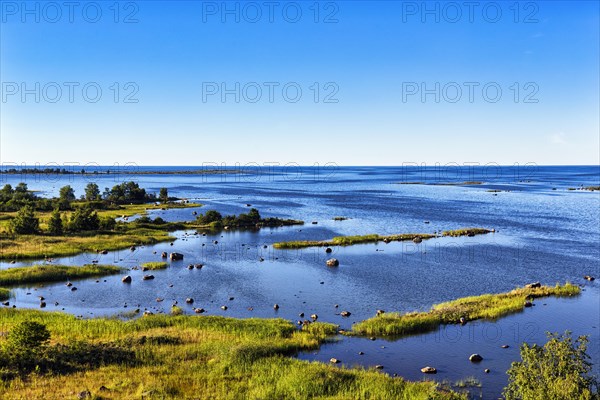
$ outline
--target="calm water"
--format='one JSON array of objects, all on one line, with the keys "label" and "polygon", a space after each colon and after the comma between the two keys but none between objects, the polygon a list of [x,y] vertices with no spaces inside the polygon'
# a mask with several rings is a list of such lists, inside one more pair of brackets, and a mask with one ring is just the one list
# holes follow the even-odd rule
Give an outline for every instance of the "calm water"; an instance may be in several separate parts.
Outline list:
[{"label": "calm water", "polygon": [[[79,290],[72,293],[63,283],[14,290],[16,307],[38,307],[37,295],[46,296],[49,310],[62,310],[86,317],[115,314],[137,308],[166,313],[175,300],[189,313],[193,308],[182,303],[188,296],[211,314],[239,317],[281,317],[296,321],[300,312],[349,328],[352,323],[372,316],[376,309],[403,311],[428,309],[432,304],[464,296],[505,291],[535,280],[548,284],[568,281],[584,284],[583,275],[600,276],[600,193],[566,189],[600,184],[599,167],[543,167],[525,166],[492,168],[386,168],[376,167],[243,169],[244,175],[128,175],[124,172],[93,176],[0,176],[4,183],[18,184],[21,180],[44,195],[55,195],[60,187],[70,183],[80,195],[88,182],[95,181],[102,189],[133,178],[151,192],[167,186],[171,195],[188,198],[204,205],[198,212],[215,209],[226,215],[248,211],[247,203],[259,209],[262,215],[302,219],[308,223],[303,226],[193,236],[190,232],[177,232],[173,247],[166,243],[103,255],[89,254],[54,260],[59,264],[78,265],[96,260],[131,268],[145,261],[159,261],[162,250],[183,252],[185,261],[172,263],[166,271],[153,271],[154,281],[141,281],[142,271],[130,271],[134,283],[125,286],[117,276],[75,283]],[[489,325],[501,328],[504,336],[509,334],[511,324],[537,323],[536,333],[517,339],[543,342],[543,331],[568,329],[591,336],[590,351],[595,360],[600,360],[600,341],[597,327],[600,314],[600,294],[597,283],[591,283],[580,299],[548,300],[525,313],[503,319],[496,324],[478,323],[467,328],[475,327],[473,343],[466,332],[450,347],[442,340],[436,342],[434,334],[391,342],[349,339],[323,346],[320,352],[301,356],[325,361],[334,355],[348,364],[385,364],[385,372],[396,373],[411,379],[421,379],[420,367],[432,363],[441,370],[436,379],[454,380],[473,375],[482,380],[482,398],[496,398],[506,381],[504,372],[518,355],[516,341],[506,351],[494,343],[477,339],[477,333]],[[341,260],[338,269],[325,267],[326,254],[319,248],[296,251],[273,250],[271,243],[284,240],[327,239],[334,236],[375,233],[384,234],[414,232],[425,233],[471,226],[497,229],[497,233],[469,238],[439,238],[416,245],[412,243],[369,244],[335,249],[333,256]],[[171,221],[193,219],[191,209],[155,211],[151,214]],[[484,354],[486,365],[474,366],[463,361],[474,351]],[[400,182],[454,183],[450,185],[408,185]],[[189,263],[204,263],[202,270],[185,268]],[[365,356],[353,356],[357,347],[364,347]],[[343,309],[353,313],[349,319],[338,315]],[[466,181],[482,181],[482,185],[459,185]],[[344,221],[332,221],[336,215],[351,218]],[[490,368],[492,372],[482,377],[482,368]],[[2,262],[0,269],[12,266]],[[178,168],[182,171],[200,168]]]}]

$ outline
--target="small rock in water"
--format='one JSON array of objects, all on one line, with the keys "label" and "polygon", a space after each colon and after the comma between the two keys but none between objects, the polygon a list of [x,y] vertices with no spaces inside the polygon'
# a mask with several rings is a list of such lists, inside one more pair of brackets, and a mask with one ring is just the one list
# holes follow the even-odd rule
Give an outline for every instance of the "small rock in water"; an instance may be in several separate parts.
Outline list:
[{"label": "small rock in water", "polygon": [[505,344],[500,347],[504,349],[509,348],[509,346],[510,345]]},{"label": "small rock in water", "polygon": [[326,265],[330,267],[335,267],[339,266],[339,261],[337,259],[333,258],[326,261]]},{"label": "small rock in water", "polygon": [[228,307],[224,305],[222,306],[221,307],[222,310],[227,310],[228,308]]},{"label": "small rock in water", "polygon": [[318,318],[318,315],[316,314],[312,314],[311,316],[311,320],[312,318],[315,322]]},{"label": "small rock in water", "polygon": [[385,367],[382,365],[375,365],[375,369],[382,369]]},{"label": "small rock in water", "polygon": [[186,300],[185,300],[187,304],[191,304],[194,303],[194,299],[192,298],[186,298]]},{"label": "small rock in water", "polygon": [[75,287],[71,287],[71,291],[75,291],[78,289]]},{"label": "small rock in water", "polygon": [[364,355],[364,352],[360,351],[359,350],[358,355]]},{"label": "small rock in water", "polygon": [[533,306],[533,303],[531,301],[527,301],[524,303],[524,307],[528,308]]},{"label": "small rock in water", "polygon": [[278,310],[280,308],[278,304],[274,304],[273,308],[275,309],[273,310]]},{"label": "small rock in water", "polygon": [[337,358],[331,358],[330,361],[331,363],[336,364],[340,362]]},{"label": "small rock in water", "polygon": [[584,279],[588,280],[589,281],[593,281],[596,279],[593,276],[587,275],[583,277],[585,278]]},{"label": "small rock in water", "polygon": [[436,368],[429,366],[425,366],[427,367],[421,368],[421,372],[427,374],[436,374],[437,372]]},{"label": "small rock in water", "polygon": [[490,373],[490,370],[486,368],[484,371],[486,373]]},{"label": "small rock in water", "polygon": [[348,317],[352,314],[351,313],[347,311],[343,311],[339,314],[343,317]]},{"label": "small rock in water", "polygon": [[473,353],[469,358],[470,361],[473,362],[479,362],[483,360],[482,356],[476,353]]},{"label": "small rock in water", "polygon": [[380,309],[379,308],[376,312],[376,315],[379,316],[385,313],[385,311]]},{"label": "small rock in water", "polygon": [[526,288],[539,288],[541,287],[541,283],[539,282],[535,282],[525,285]]}]

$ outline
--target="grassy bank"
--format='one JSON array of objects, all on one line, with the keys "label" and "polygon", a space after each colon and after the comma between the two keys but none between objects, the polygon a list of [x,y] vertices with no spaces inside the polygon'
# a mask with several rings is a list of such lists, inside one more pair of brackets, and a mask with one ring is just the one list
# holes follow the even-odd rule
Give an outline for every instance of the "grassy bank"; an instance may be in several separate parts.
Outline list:
[{"label": "grassy bank", "polygon": [[72,280],[116,274],[123,270],[119,267],[108,265],[87,265],[79,267],[75,266],[49,265],[34,265],[36,266],[11,268],[0,270],[0,285],[6,286],[44,282],[52,282]]},{"label": "grassy bank", "polygon": [[[91,397],[110,399],[133,398],[163,399],[198,398],[207,399],[243,398],[254,399],[302,399],[311,398],[334,399],[450,399],[459,397],[452,393],[438,391],[434,382],[409,382],[373,371],[361,369],[342,369],[316,362],[302,361],[288,357],[298,351],[315,349],[337,328],[333,325],[317,323],[302,331],[296,330],[291,322],[279,319],[262,320],[256,319],[241,320],[214,316],[150,316],[127,322],[103,319],[82,320],[66,314],[42,312],[31,310],[0,309],[0,325],[6,333],[22,321],[36,321],[46,325],[51,334],[49,346],[58,349],[72,347],[74,342],[84,343],[87,348],[107,347],[124,356],[120,363],[114,356],[99,363],[74,363],[70,373],[52,371],[16,376],[12,380],[0,383],[0,397],[4,399],[31,398],[61,399],[76,398],[82,392],[89,391]],[[0,335],[0,345],[6,340],[4,335]]]},{"label": "grassy bank", "polygon": [[9,289],[1,288],[0,289],[0,301],[4,301],[8,299],[9,299],[11,293]]},{"label": "grassy bank", "polygon": [[412,240],[416,237],[420,237],[422,239],[429,239],[437,236],[430,234],[413,234],[409,233],[405,234],[389,235],[385,236],[376,234],[365,235],[345,236],[334,237],[333,239],[324,241],[299,241],[279,242],[274,244],[273,247],[279,249],[295,249],[311,247],[340,246],[347,246],[366,243],[374,243],[386,241],[405,241]]},{"label": "grassy bank", "polygon": [[157,229],[140,228],[121,232],[105,232],[86,236],[80,235],[49,236],[45,235],[20,235],[3,237],[0,241],[0,260],[39,259],[75,255],[87,252],[95,252],[99,250],[114,250],[125,249],[135,245],[148,245],[173,240],[168,231],[164,231]]},{"label": "grassy bank", "polygon": [[166,262],[147,262],[142,264],[142,267],[148,270],[158,270],[165,269],[168,267],[168,263]]},{"label": "grassy bank", "polygon": [[494,232],[493,230],[490,230],[482,228],[461,228],[463,229],[451,230],[443,231],[441,236],[449,236],[453,237],[466,236],[471,236],[483,234],[486,234]]},{"label": "grassy bank", "polygon": [[352,334],[375,336],[400,336],[425,332],[433,330],[444,324],[458,324],[463,317],[465,322],[480,319],[492,320],[513,313],[521,311],[525,306],[525,302],[535,298],[551,296],[565,297],[578,295],[581,289],[577,286],[567,283],[563,285],[558,285],[554,287],[544,286],[537,288],[518,288],[510,292],[498,294],[488,294],[463,298],[435,305],[427,312],[415,312],[403,314],[397,313],[385,313],[353,325]]}]

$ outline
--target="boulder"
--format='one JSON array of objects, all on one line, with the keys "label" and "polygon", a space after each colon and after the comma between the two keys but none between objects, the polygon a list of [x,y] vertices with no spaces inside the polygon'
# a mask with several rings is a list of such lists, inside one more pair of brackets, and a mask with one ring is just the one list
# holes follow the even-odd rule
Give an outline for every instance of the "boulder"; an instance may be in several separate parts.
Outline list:
[{"label": "boulder", "polygon": [[382,369],[385,367],[382,365],[375,365],[375,367],[373,368],[378,369]]},{"label": "boulder", "polygon": [[385,311],[380,309],[379,308],[376,312],[376,315],[379,316],[385,313]]},{"label": "boulder", "polygon": [[187,304],[192,304],[194,303],[194,299],[192,298],[186,298],[186,300],[185,300]]},{"label": "boulder", "polygon": [[465,325],[467,321],[466,320],[464,317],[460,317],[459,321],[461,325]]},{"label": "boulder", "polygon": [[127,275],[122,278],[122,282],[125,283],[131,283],[132,281],[132,280],[131,276]]},{"label": "boulder", "polygon": [[104,255],[108,254],[108,251],[107,250],[103,250],[99,252],[101,253],[100,254]]},{"label": "boulder", "polygon": [[162,252],[161,255],[162,258],[166,258],[168,257],[167,252]]},{"label": "boulder", "polygon": [[337,259],[333,258],[326,261],[326,265],[330,267],[335,267],[339,266],[339,261]]},{"label": "boulder", "polygon": [[330,363],[336,364],[340,362],[337,358],[331,358],[330,361]]},{"label": "boulder", "polygon": [[194,312],[200,314],[205,312],[206,311],[202,308],[196,308],[195,307]]},{"label": "boulder", "polygon": [[278,304],[274,304],[273,306],[274,310],[278,310],[279,309],[279,305]]},{"label": "boulder", "polygon": [[152,275],[144,275],[143,278],[143,280],[150,280],[154,279],[154,276]]},{"label": "boulder", "polygon": [[332,253],[332,249],[329,247],[328,246],[325,250],[326,253]]},{"label": "boulder", "polygon": [[480,355],[476,353],[474,353],[469,357],[469,361],[474,362],[479,362],[483,360],[483,357]]},{"label": "boulder", "polygon": [[490,370],[486,368],[485,370],[484,368],[484,372],[486,373],[490,373]]},{"label": "boulder", "polygon": [[227,311],[228,307],[224,305],[220,307],[222,308],[221,309],[225,311],[226,309]]},{"label": "boulder", "polygon": [[418,236],[417,236],[413,238],[413,242],[416,243],[420,243],[422,242],[422,238]]},{"label": "boulder", "polygon": [[533,306],[533,303],[530,301],[525,301],[524,306],[524,307],[528,308]]},{"label": "boulder", "polygon": [[311,316],[311,320],[312,318],[315,322],[318,318],[318,315],[316,314],[312,314]]},{"label": "boulder", "polygon": [[525,284],[525,288],[529,288],[530,289],[535,288],[539,288],[541,287],[541,283],[539,282],[532,282],[534,283],[530,283],[526,285]]},{"label": "boulder", "polygon": [[174,252],[170,254],[170,260],[175,261],[179,260],[183,260],[184,257],[183,254]]},{"label": "boulder", "polygon": [[427,374],[436,374],[437,372],[436,368],[430,366],[426,366],[426,367],[421,368],[421,372]]},{"label": "boulder", "polygon": [[352,314],[351,313],[347,311],[343,311],[339,314],[343,317],[348,317]]},{"label": "boulder", "polygon": [[589,281],[593,281],[596,279],[592,276],[587,275],[583,277],[585,278],[583,279],[585,279]]}]

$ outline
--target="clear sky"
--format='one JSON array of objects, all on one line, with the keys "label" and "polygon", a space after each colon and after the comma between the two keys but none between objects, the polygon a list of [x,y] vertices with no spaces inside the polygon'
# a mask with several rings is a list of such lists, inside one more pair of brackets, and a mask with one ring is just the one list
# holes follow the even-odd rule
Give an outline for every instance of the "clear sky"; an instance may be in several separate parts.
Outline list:
[{"label": "clear sky", "polygon": [[0,65],[1,81],[1,162],[35,164],[75,162],[109,165],[132,162],[141,165],[200,165],[204,163],[293,162],[304,165],[333,162],[343,165],[400,165],[404,163],[479,163],[599,164],[599,130],[599,1],[479,2],[471,8],[468,2],[345,1],[331,2],[256,2],[148,1],[126,2],[78,2],[73,6],[44,2],[1,1]]}]

